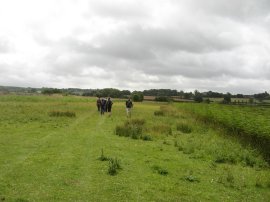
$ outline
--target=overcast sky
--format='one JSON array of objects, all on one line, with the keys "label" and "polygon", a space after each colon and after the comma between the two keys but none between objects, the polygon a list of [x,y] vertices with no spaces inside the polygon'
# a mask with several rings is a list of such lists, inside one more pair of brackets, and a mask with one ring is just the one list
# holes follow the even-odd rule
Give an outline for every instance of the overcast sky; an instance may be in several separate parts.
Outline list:
[{"label": "overcast sky", "polygon": [[0,85],[9,86],[66,88],[70,87],[87,88],[101,88],[110,87],[122,89],[137,90],[156,88],[167,88],[181,90],[190,90],[230,92],[235,93],[254,93],[266,91],[270,91],[270,0],[106,0],[0,0]]}]

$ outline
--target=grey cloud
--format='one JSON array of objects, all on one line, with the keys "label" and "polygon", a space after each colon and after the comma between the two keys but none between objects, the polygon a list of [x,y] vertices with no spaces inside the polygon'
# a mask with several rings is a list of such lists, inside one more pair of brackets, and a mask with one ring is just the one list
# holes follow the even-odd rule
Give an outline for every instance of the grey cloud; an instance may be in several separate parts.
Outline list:
[{"label": "grey cloud", "polygon": [[[244,71],[246,63],[246,58],[238,57],[239,53],[235,44],[231,45],[227,45],[227,49],[217,46],[216,51],[204,52],[199,52],[201,46],[195,43],[189,45],[194,47],[181,49],[181,45],[178,46],[177,43],[178,38],[171,38],[165,34],[157,37],[154,31],[144,33],[139,29],[135,29],[140,31],[134,31],[121,35],[116,34],[109,36],[99,38],[97,42],[101,41],[100,47],[96,47],[89,43],[84,43],[72,37],[63,39],[54,44],[55,46],[54,51],[47,58],[49,68],[47,71],[61,75],[83,76],[82,72],[93,67],[103,68],[105,72],[118,72],[127,70],[134,72],[135,69],[148,75],[165,75],[168,77],[174,75],[181,75],[189,78],[208,79],[225,75],[242,78],[259,77],[266,75],[262,74],[255,75],[251,72]],[[203,42],[199,43],[205,43],[205,46],[211,46],[211,43]],[[162,42],[157,42],[160,37]],[[149,38],[151,34],[154,39]],[[215,38],[214,41],[212,44],[215,44]],[[177,50],[177,45],[180,49]]]},{"label": "grey cloud", "polygon": [[[109,36],[103,37],[101,36],[95,40],[100,41],[101,45],[100,51],[103,51],[113,55],[113,54],[123,56],[131,56],[131,58],[135,58],[139,56],[140,59],[141,54],[148,58],[154,56],[153,52],[162,50],[167,51],[180,51],[195,52],[199,53],[204,52],[220,51],[229,50],[239,46],[239,42],[230,41],[227,39],[223,39],[219,37],[216,33],[212,33],[207,30],[202,30],[201,32],[194,27],[185,29],[185,28],[178,27],[166,29],[154,28],[148,28],[144,29],[140,27],[136,26],[127,29],[126,33],[122,30]],[[131,55],[125,55],[129,53]]]},{"label": "grey cloud", "polygon": [[6,39],[4,38],[0,38],[0,53],[7,53],[11,51],[11,46],[10,42]]},{"label": "grey cloud", "polygon": [[270,1],[268,0],[239,0],[235,1],[221,0],[218,1],[214,0],[207,0],[201,1],[191,0],[187,0],[186,3],[191,5],[192,9],[196,8],[198,12],[202,11],[208,14],[212,14],[236,20],[244,21],[247,22],[253,18],[254,19],[258,18],[259,17],[263,17],[269,14],[270,8]]},{"label": "grey cloud", "polygon": [[[105,1],[89,3],[90,9],[82,15],[91,27],[92,18],[99,18],[110,21],[113,29],[105,32],[96,30],[94,38],[81,38],[81,33],[85,36],[91,32],[85,24],[73,28],[70,33],[59,39],[53,39],[43,30],[42,25],[36,25],[29,28],[37,45],[48,50],[46,55],[40,59],[39,69],[33,75],[43,79],[42,85],[60,87],[64,86],[71,87],[115,87],[141,90],[151,88],[159,88],[190,89],[244,92],[256,92],[262,89],[266,89],[270,79],[270,61],[267,55],[270,49],[269,32],[259,23],[254,25],[250,21],[261,19],[268,15],[270,8],[267,0],[240,0],[235,2],[222,0],[218,1],[214,0],[197,1],[193,0],[171,0],[164,3],[169,2],[175,10],[171,13],[166,13],[164,22],[153,24],[155,16],[150,8],[162,2],[152,0],[150,5],[142,1],[116,1],[112,5]],[[16,71],[9,73],[31,80],[31,67],[27,67],[27,64],[23,64],[28,71],[21,72],[14,62],[12,66]],[[17,80],[8,76],[2,83]],[[185,11],[182,16],[180,12],[181,8]],[[38,84],[38,80],[32,83]],[[0,42],[0,52],[2,47]]]},{"label": "grey cloud", "polygon": [[87,17],[97,16],[109,18],[114,18],[124,20],[128,20],[132,19],[136,20],[145,18],[149,17],[149,13],[145,3],[142,1],[112,1],[100,0],[95,2],[90,0],[89,5],[89,11],[84,15]]}]

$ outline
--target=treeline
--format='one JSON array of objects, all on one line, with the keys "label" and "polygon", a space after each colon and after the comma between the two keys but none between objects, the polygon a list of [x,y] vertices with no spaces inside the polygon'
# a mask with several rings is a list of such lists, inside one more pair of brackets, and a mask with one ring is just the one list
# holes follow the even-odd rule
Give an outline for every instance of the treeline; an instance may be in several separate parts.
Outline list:
[{"label": "treeline", "polygon": [[0,93],[40,93],[49,95],[54,94],[74,95],[87,96],[107,97],[109,96],[113,98],[124,98],[132,96],[133,98],[141,100],[145,96],[152,96],[156,97],[157,101],[160,100],[164,100],[165,98],[176,97],[182,99],[191,99],[199,102],[202,101],[202,98],[206,99],[209,98],[223,98],[228,101],[232,98],[254,98],[260,100],[270,100],[270,96],[268,92],[266,92],[250,95],[239,94],[223,93],[215,92],[211,91],[203,92],[199,92],[197,89],[193,92],[185,92],[182,90],[179,91],[175,89],[152,89],[140,91],[134,91],[132,92],[128,90],[121,90],[113,88],[95,89],[66,88],[65,89],[51,88],[44,87],[42,88],[30,88],[2,86],[0,86]]},{"label": "treeline", "polygon": [[82,96],[89,96],[104,97],[121,98],[125,98],[131,95],[131,92],[128,90],[122,90],[111,88],[105,88],[103,89],[87,90],[84,92],[83,92]]}]

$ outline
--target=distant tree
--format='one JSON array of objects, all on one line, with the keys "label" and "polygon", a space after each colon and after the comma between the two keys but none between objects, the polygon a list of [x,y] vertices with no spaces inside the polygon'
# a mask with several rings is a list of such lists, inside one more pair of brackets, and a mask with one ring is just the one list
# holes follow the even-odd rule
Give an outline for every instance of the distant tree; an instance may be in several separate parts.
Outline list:
[{"label": "distant tree", "polygon": [[184,94],[185,94],[183,90],[179,91],[177,94],[177,96],[181,96],[179,97],[184,98]]},{"label": "distant tree", "polygon": [[169,102],[170,100],[170,98],[166,96],[157,96],[155,99],[155,101],[162,102]]},{"label": "distant tree", "polygon": [[144,98],[144,96],[142,92],[138,91],[134,91],[133,93],[132,91],[132,100],[135,102],[142,102]]},{"label": "distant tree", "polygon": [[191,99],[193,97],[193,93],[191,92],[187,93],[189,92],[185,92],[184,95],[184,99]]},{"label": "distant tree", "polygon": [[244,95],[242,94],[238,94],[237,93],[236,98],[244,98]]},{"label": "distant tree", "polygon": [[63,92],[59,89],[53,88],[42,88],[41,94],[42,93],[43,94],[47,94],[48,95],[61,93]]},{"label": "distant tree", "polygon": [[231,102],[231,94],[229,93],[227,93],[224,97],[223,103],[226,104],[232,103]]},{"label": "distant tree", "polygon": [[145,96],[177,96],[178,93],[177,90],[165,89],[151,89],[149,90],[144,90],[143,93]]},{"label": "distant tree", "polygon": [[221,93],[209,91],[207,92],[206,93],[205,97],[212,98],[222,98],[224,95]]},{"label": "distant tree", "polygon": [[202,93],[201,93],[197,90],[195,90],[194,93],[194,101],[199,103],[202,102],[203,102],[203,98]]},{"label": "distant tree", "polygon": [[203,102],[203,97],[200,95],[195,95],[194,97],[194,101],[199,103],[202,102]]},{"label": "distant tree", "polygon": [[128,90],[123,90],[119,93],[121,94],[120,97],[123,98],[127,97],[131,95],[131,92]]},{"label": "distant tree", "polygon": [[268,99],[270,95],[269,94],[266,90],[264,93],[254,94],[254,98],[259,99],[257,100],[263,101],[264,99]]}]

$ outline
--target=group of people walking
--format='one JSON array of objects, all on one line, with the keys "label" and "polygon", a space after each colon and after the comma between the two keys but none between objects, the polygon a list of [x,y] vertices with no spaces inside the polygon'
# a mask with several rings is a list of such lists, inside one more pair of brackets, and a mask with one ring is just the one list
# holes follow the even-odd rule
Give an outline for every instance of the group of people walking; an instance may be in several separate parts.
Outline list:
[{"label": "group of people walking", "polygon": [[110,96],[108,99],[104,98],[100,99],[102,98],[98,98],[97,101],[97,105],[98,111],[102,114],[100,115],[104,115],[105,112],[108,112],[110,117],[111,115],[111,111],[113,103],[111,100]]},{"label": "group of people walking", "polygon": [[[96,105],[97,103],[97,108],[101,115],[104,115],[106,111],[107,112],[109,113],[109,116],[111,116],[111,112],[113,103],[110,97],[108,99],[104,98],[100,98],[100,96],[97,100]],[[130,98],[126,101],[126,107],[127,117],[131,117],[131,109],[133,108],[133,104]]]}]

